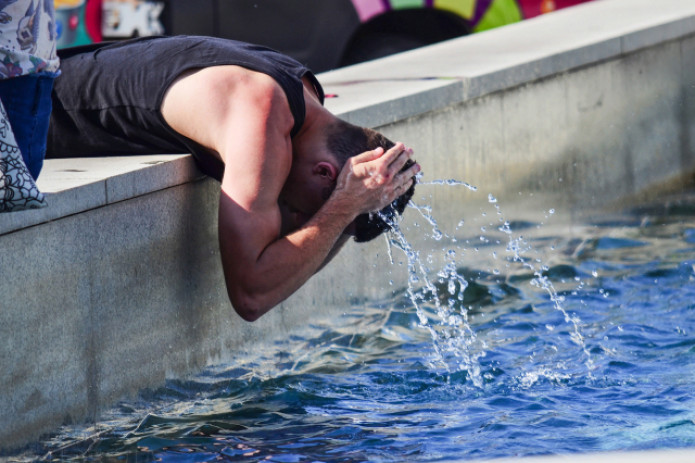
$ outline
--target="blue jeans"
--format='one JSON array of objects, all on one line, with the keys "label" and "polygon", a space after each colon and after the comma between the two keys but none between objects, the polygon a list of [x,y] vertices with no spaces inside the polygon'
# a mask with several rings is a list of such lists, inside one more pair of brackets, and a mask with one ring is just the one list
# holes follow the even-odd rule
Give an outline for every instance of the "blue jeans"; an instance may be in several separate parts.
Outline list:
[{"label": "blue jeans", "polygon": [[5,108],[17,143],[25,163],[32,176],[37,179],[42,168],[46,150],[46,142],[52,105],[51,100],[51,94],[53,82],[58,73],[42,72],[13,78],[0,80],[0,98]]}]

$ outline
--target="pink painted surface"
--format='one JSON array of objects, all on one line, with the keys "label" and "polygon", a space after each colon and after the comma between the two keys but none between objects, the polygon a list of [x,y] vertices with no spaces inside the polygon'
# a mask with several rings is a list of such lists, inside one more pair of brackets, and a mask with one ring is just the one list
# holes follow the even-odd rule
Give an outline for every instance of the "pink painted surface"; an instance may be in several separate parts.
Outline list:
[{"label": "pink painted surface", "polygon": [[380,0],[352,0],[353,5],[358,14],[361,22],[365,22],[371,18],[386,11],[385,3]]}]

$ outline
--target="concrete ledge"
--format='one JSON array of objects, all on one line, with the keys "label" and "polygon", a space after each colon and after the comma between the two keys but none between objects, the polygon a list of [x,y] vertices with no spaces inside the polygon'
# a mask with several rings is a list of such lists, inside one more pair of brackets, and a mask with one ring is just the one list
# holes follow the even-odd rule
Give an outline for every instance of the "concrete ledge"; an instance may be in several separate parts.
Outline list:
[{"label": "concrete ledge", "polygon": [[340,96],[326,104],[335,113],[356,124],[371,126],[380,126],[572,70],[622,56],[635,51],[695,34],[695,3],[678,0],[667,0],[657,3],[641,0],[598,0],[513,25],[430,46],[382,59],[322,74],[320,79],[329,92]]},{"label": "concrete ledge", "polygon": [[0,235],[86,211],[204,178],[190,155],[151,155],[145,156],[111,157],[106,158],[56,159],[47,160],[37,185],[46,196],[49,207],[40,209],[0,215]]},{"label": "concrete ledge", "polygon": [[[185,375],[213,362],[224,362],[240,349],[259,346],[317,317],[327,317],[347,304],[389,295],[388,279],[404,278],[405,269],[394,269],[384,258],[383,242],[352,247],[290,299],[255,324],[243,323],[233,312],[226,298],[217,249],[216,220],[219,185],[199,174],[190,156],[174,155],[48,161],[38,185],[48,196],[48,209],[0,215],[0,268],[4,274],[0,282],[0,358],[3,419],[0,429],[0,447],[18,446],[66,421],[94,420],[103,408],[141,388],[159,385],[168,377]],[[695,169],[695,2],[678,0],[599,0],[522,23],[318,76],[328,92],[339,96],[326,101],[330,110],[355,123],[371,126],[414,147],[427,179],[456,178],[477,185],[483,194],[423,186],[417,192],[446,220],[457,221],[468,204],[487,199],[487,192],[505,200],[506,210],[526,215],[513,205],[512,198],[532,199],[538,214],[550,205],[571,221],[584,212],[619,203],[659,186],[672,191],[689,182]]]}]

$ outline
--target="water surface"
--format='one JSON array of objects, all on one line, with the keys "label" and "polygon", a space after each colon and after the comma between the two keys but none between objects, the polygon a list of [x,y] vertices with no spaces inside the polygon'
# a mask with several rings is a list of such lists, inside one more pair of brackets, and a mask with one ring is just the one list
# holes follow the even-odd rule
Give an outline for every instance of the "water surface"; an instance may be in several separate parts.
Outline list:
[{"label": "water surface", "polygon": [[[98,424],[66,428],[20,455],[26,459],[90,461],[159,461],[318,462],[397,461],[426,462],[614,450],[695,447],[695,261],[695,200],[685,197],[588,224],[570,237],[534,223],[506,223],[490,213],[495,226],[467,225],[448,232],[460,245],[444,267],[426,275],[418,273],[417,264],[427,268],[427,257],[421,254],[412,262],[411,283],[393,281],[393,298],[345,309],[343,317],[312,326],[259,352],[240,353],[233,364],[212,367],[190,381],[169,381],[165,387],[110,410]],[[391,255],[403,255],[394,239]]]}]

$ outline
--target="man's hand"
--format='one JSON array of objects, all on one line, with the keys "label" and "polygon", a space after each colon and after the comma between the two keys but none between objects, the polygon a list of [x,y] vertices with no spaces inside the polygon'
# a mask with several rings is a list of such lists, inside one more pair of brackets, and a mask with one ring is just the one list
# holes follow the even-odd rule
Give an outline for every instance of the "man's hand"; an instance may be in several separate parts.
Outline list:
[{"label": "man's hand", "polygon": [[414,181],[414,176],[421,170],[417,162],[402,172],[401,171],[412,154],[412,150],[407,148],[399,142],[386,152],[380,148],[360,154],[349,159],[345,164],[337,180],[336,187],[333,193],[334,199],[343,199],[354,208],[355,216],[364,213],[381,210],[407,191]]}]

